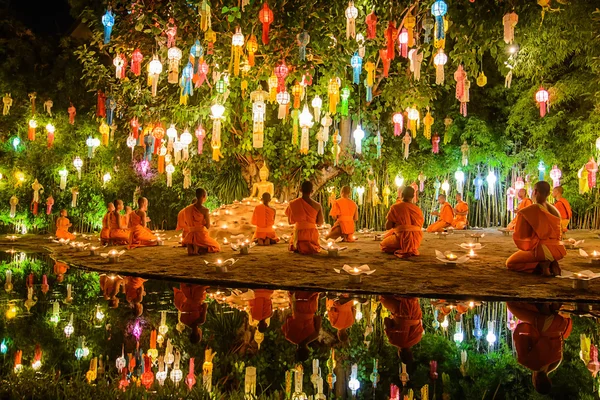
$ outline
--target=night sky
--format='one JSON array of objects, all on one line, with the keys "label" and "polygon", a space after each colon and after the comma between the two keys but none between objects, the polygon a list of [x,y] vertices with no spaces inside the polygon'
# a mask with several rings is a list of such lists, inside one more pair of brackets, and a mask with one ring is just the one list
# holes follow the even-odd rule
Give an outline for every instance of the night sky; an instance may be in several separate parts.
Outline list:
[{"label": "night sky", "polygon": [[12,14],[24,24],[32,30],[37,35],[58,35],[66,33],[72,28],[75,21],[71,16],[69,12],[70,8],[68,0],[10,0],[8,7]]}]

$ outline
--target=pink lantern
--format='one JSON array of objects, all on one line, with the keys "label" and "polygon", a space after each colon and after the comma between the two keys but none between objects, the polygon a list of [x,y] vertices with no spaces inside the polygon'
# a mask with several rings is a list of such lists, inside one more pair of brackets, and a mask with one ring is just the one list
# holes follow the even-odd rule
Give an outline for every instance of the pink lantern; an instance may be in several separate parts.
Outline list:
[{"label": "pink lantern", "polygon": [[438,154],[439,152],[439,146],[440,138],[438,134],[436,132],[432,137],[432,151],[434,154]]},{"label": "pink lantern", "polygon": [[553,182],[553,187],[561,186],[560,185],[560,179],[562,176],[562,171],[556,166],[558,165],[554,165],[550,172],[550,176]]},{"label": "pink lantern", "polygon": [[588,173],[588,187],[591,189],[596,186],[596,176],[598,169],[598,165],[593,158],[594,157],[590,157],[589,161],[585,165],[585,167]]},{"label": "pink lantern", "polygon": [[394,131],[394,135],[396,136],[400,136],[402,132],[403,128],[403,117],[402,113],[398,112],[393,115]]},{"label": "pink lantern", "polygon": [[390,400],[400,400],[400,391],[399,387],[394,384],[391,384],[390,387]]},{"label": "pink lantern", "polygon": [[509,187],[507,190],[507,211],[514,212],[514,198],[516,193],[516,189],[512,187]]},{"label": "pink lantern", "polygon": [[206,133],[202,125],[198,125],[198,126],[195,131],[195,135],[198,141],[198,155],[202,154],[203,150],[203,142],[206,135]]},{"label": "pink lantern", "polygon": [[284,61],[282,61],[282,63],[276,67],[274,72],[276,77],[278,81],[277,92],[281,93],[285,91],[285,78],[287,77],[289,70]]},{"label": "pink lantern", "polygon": [[134,75],[139,76],[141,73],[141,63],[143,59],[143,55],[139,49],[135,49],[132,55],[131,60],[131,70]]},{"label": "pink lantern", "polygon": [[518,177],[515,182],[515,188],[517,192],[520,190],[524,188],[525,184],[522,177]]},{"label": "pink lantern", "polygon": [[402,28],[398,38],[399,44],[399,51],[402,57],[406,58],[408,53],[408,46],[409,36],[408,32],[406,28]]},{"label": "pink lantern", "polygon": [[549,98],[549,95],[547,91],[541,86],[540,85],[540,89],[536,92],[535,98],[540,108],[540,116],[543,117],[546,115],[547,109],[549,106],[548,102]]}]

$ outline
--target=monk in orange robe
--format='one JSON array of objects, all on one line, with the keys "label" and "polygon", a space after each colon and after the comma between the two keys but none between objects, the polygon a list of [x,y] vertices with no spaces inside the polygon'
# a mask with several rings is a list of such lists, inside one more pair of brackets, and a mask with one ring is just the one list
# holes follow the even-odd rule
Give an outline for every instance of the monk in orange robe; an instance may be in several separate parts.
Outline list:
[{"label": "monk in orange robe", "polygon": [[322,225],[324,220],[321,205],[310,197],[313,190],[312,182],[306,181],[301,186],[302,197],[294,200],[290,202],[285,212],[288,217],[289,224],[295,224],[294,231],[290,240],[289,250],[303,254],[312,254],[320,252],[319,235],[316,225]]},{"label": "monk in orange robe", "polygon": [[572,218],[572,212],[571,207],[569,203],[563,196],[563,190],[562,186],[558,186],[553,189],[552,195],[555,199],[554,207],[559,211],[561,218],[561,228],[563,233],[567,231],[567,228],[571,218]]},{"label": "monk in orange robe", "polygon": [[254,292],[255,297],[249,301],[250,312],[252,319],[259,321],[258,326],[259,332],[264,333],[268,326],[266,320],[272,316],[273,312],[273,306],[272,302],[271,297],[274,291],[266,289],[255,289]]},{"label": "monk in orange robe", "polygon": [[56,230],[56,237],[59,239],[74,240],[76,236],[68,231],[68,228],[72,226],[72,225],[67,217],[67,211],[64,209],[60,211],[60,217],[57,219],[56,224],[57,229]]},{"label": "monk in orange robe", "polygon": [[56,261],[53,268],[54,272],[55,276],[56,274],[57,282],[59,283],[63,282],[64,278],[64,276],[70,267],[65,263],[57,261]]},{"label": "monk in orange robe", "polygon": [[355,223],[358,219],[358,208],[355,202],[350,199],[351,190],[349,186],[343,186],[341,192],[341,197],[334,202],[329,215],[336,220],[327,238],[334,240],[341,236],[345,242],[354,242]]},{"label": "monk in orange robe", "polygon": [[143,306],[141,303],[145,294],[144,283],[148,280],[138,277],[126,277],[124,285],[125,285],[125,289],[126,299],[134,309],[136,316],[140,317],[143,311]]},{"label": "monk in orange robe", "polygon": [[209,209],[203,206],[207,198],[207,193],[205,189],[199,188],[196,191],[196,202],[183,210],[183,224],[185,224],[185,228],[188,232],[183,239],[182,243],[187,247],[189,255],[205,253],[215,253],[220,251],[220,247],[217,241],[209,236],[208,230],[210,225]]},{"label": "monk in orange robe", "polygon": [[456,205],[454,209],[454,213],[455,215],[454,219],[451,226],[458,230],[464,230],[468,224],[467,217],[469,208],[467,203],[462,200],[462,194],[458,193],[456,195]]},{"label": "monk in orange robe", "polygon": [[534,387],[539,394],[550,394],[552,383],[548,375],[556,369],[562,361],[564,340],[568,338],[572,330],[572,322],[570,318],[557,312],[557,307],[546,304],[513,303],[509,302],[506,307],[520,320],[513,333],[513,338],[517,355],[517,362],[532,371],[532,379]]},{"label": "monk in orange robe", "polygon": [[[181,238],[182,238],[181,242],[182,242],[184,237],[186,236],[188,232],[184,217],[184,210],[186,209],[183,209],[179,211],[177,218],[177,223],[176,230],[178,231],[182,231]],[[192,204],[196,204],[196,199],[192,200]],[[187,247],[186,246],[182,244],[183,247]]]},{"label": "monk in orange robe", "polygon": [[[527,197],[527,191],[524,189],[520,189],[517,195],[519,202],[517,209],[517,213],[523,209],[533,204],[532,200]],[[516,215],[515,218],[508,224],[507,229],[511,231],[514,231],[515,226],[516,222]]]},{"label": "monk in orange robe", "polygon": [[432,211],[432,215],[439,217],[438,220],[427,228],[427,232],[443,232],[447,227],[451,226],[454,221],[454,211],[452,207],[446,200],[446,195],[440,194],[438,197],[438,202],[440,206],[440,211]]},{"label": "monk in orange robe", "polygon": [[263,203],[256,206],[253,212],[251,223],[257,227],[252,240],[255,241],[261,246],[274,244],[279,241],[274,229],[276,210],[268,205],[270,203],[271,197],[270,193],[266,192],[262,194],[262,201]]},{"label": "monk in orange robe", "polygon": [[153,246],[157,244],[157,238],[146,225],[148,219],[146,215],[148,204],[148,200],[144,197],[140,197],[138,200],[138,209],[130,214],[129,219],[129,224],[128,226],[130,231],[129,248],[144,246]]},{"label": "monk in orange robe", "polygon": [[345,297],[335,300],[328,298],[326,302],[327,312],[327,316],[333,328],[337,329],[337,333],[338,339],[342,342],[347,342],[349,337],[347,330],[354,324],[356,313],[354,306],[353,300],[347,297]]},{"label": "monk in orange robe", "polygon": [[193,344],[199,343],[202,337],[202,332],[199,327],[205,323],[208,306],[206,302],[206,291],[209,286],[202,286],[195,284],[180,283],[180,289],[174,288],[174,303],[177,310],[181,312],[181,322],[192,329],[189,341]]},{"label": "monk in orange robe", "polygon": [[458,303],[451,305],[447,303],[447,301],[442,299],[436,302],[432,302],[432,303],[438,311],[437,322],[442,323],[445,319],[445,317],[449,315],[454,308],[457,311],[454,317],[456,322],[460,322],[462,315],[469,311],[469,307],[463,304]]},{"label": "monk in orange robe", "polygon": [[127,227],[125,216],[121,215],[121,211],[123,210],[123,200],[117,200],[113,203],[115,204],[115,209],[109,216],[109,226],[110,230],[109,234],[110,242],[114,245],[123,245],[128,244],[129,240],[129,231]]},{"label": "monk in orange robe", "polygon": [[422,312],[418,298],[407,298],[387,295],[385,296],[380,296],[380,301],[385,308],[390,312],[391,317],[386,317],[384,321],[384,331],[390,343],[398,348],[398,353],[403,363],[408,366],[412,365],[413,357],[411,348],[421,341],[424,330],[422,323]]},{"label": "monk in orange robe", "polygon": [[560,275],[560,269],[558,261],[566,256],[566,251],[561,242],[561,236],[560,213],[546,201],[550,193],[550,185],[544,181],[538,181],[534,187],[533,196],[537,203],[520,211],[517,215],[513,239],[519,251],[510,256],[506,263],[508,269],[521,272],[540,273],[545,276]]},{"label": "monk in orange robe", "polygon": [[117,275],[110,275],[102,274],[99,278],[101,291],[102,289],[103,296],[108,302],[109,307],[113,308],[117,308],[119,304],[119,300],[117,296],[121,287],[124,287],[125,283],[123,278]]},{"label": "monk in orange robe", "polygon": [[318,308],[319,292],[294,291],[290,293],[290,298],[295,298],[292,302],[292,315],[288,316],[282,327],[282,331],[288,341],[298,346],[296,354],[297,361],[302,362],[307,360],[309,356],[309,352],[308,345],[318,338],[321,326],[321,318],[315,314]]},{"label": "monk in orange robe", "polygon": [[394,254],[400,258],[406,258],[419,255],[419,248],[423,237],[422,228],[424,221],[422,212],[418,206],[413,204],[414,198],[414,189],[409,186],[403,189],[402,194],[402,201],[392,205],[387,215],[386,227],[387,231],[382,242],[380,244],[381,251]]},{"label": "monk in orange robe", "polygon": [[100,234],[100,238],[103,245],[108,243],[110,239],[110,235],[109,220],[110,214],[114,212],[115,208],[114,204],[111,202],[107,204],[107,212],[104,216],[102,220],[102,228]]}]

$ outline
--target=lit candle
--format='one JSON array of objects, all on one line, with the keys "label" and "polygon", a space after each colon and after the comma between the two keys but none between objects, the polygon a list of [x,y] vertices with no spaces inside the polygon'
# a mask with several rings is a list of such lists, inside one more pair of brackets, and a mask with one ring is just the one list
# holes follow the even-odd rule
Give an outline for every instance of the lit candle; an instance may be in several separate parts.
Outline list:
[{"label": "lit candle", "polygon": [[471,248],[470,252],[468,254],[469,258],[476,258],[477,256],[477,255],[472,248]]},{"label": "lit candle", "polygon": [[450,253],[446,255],[446,258],[449,260],[453,261],[457,259],[458,257],[452,253]]},{"label": "lit candle", "polygon": [[217,262],[218,265],[221,265],[222,264],[222,260],[220,259],[218,259]]},{"label": "lit candle", "polygon": [[224,224],[220,227],[223,229],[227,229],[228,228],[227,224]]},{"label": "lit candle", "polygon": [[90,248],[90,256],[95,256],[99,255],[97,253],[98,247],[93,246],[91,247]]},{"label": "lit candle", "polygon": [[583,290],[587,290],[589,287],[589,282],[590,280],[579,273],[575,273],[574,276],[572,287],[575,289]]},{"label": "lit candle", "polygon": [[109,262],[113,263],[118,262],[119,258],[119,253],[115,250],[110,250],[108,254],[108,256]]},{"label": "lit candle", "polygon": [[226,246],[228,244],[228,240],[229,239],[225,238],[224,237],[223,242]]}]

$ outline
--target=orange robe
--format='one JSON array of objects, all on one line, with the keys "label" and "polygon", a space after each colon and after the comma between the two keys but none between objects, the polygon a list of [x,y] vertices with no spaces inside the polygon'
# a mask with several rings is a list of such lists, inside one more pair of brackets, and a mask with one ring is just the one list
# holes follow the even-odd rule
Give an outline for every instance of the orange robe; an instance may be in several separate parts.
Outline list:
[{"label": "orange robe", "polygon": [[255,207],[252,217],[251,223],[257,227],[252,240],[262,239],[266,239],[268,238],[278,242],[279,238],[277,236],[273,227],[275,223],[275,210],[263,204],[259,204],[259,205]]},{"label": "orange robe", "polygon": [[[453,220],[452,225],[455,229],[460,230],[466,229],[465,228],[467,224],[467,215],[456,215]],[[469,208],[467,203],[463,201],[460,201],[456,206],[456,210],[459,212],[464,213],[468,213]]]},{"label": "orange robe", "polygon": [[68,231],[68,230],[70,223],[69,219],[65,217],[59,217],[56,222],[56,237],[60,239],[66,239],[73,240],[75,239],[75,235],[74,235]]},{"label": "orange robe", "polygon": [[[528,198],[524,198],[519,204],[517,208],[517,213],[523,209],[533,204],[532,200]],[[515,218],[507,225],[507,229],[513,231],[516,223],[516,215]]]},{"label": "orange robe", "polygon": [[104,299],[110,299],[116,297],[124,281],[120,276],[109,276],[105,274],[101,274],[99,278],[100,287],[102,291]]},{"label": "orange robe", "polygon": [[295,225],[294,231],[290,240],[289,251],[296,251],[302,254],[312,254],[320,252],[319,235],[316,225],[316,221],[318,213],[309,203],[300,198],[290,202],[285,212],[286,216],[288,216],[291,223]]},{"label": "orange robe", "polygon": [[443,232],[444,229],[452,225],[454,218],[454,212],[451,205],[446,201],[441,207],[439,214],[438,221],[432,224],[427,228],[427,232]]},{"label": "orange robe", "polygon": [[419,255],[418,249],[421,243],[423,237],[422,228],[424,222],[424,218],[421,209],[414,204],[407,202],[396,202],[390,209],[387,215],[387,220],[394,222],[394,228],[386,232],[383,240],[380,244],[381,251],[388,253],[393,253],[399,257]]},{"label": "orange robe", "polygon": [[343,304],[336,300],[327,299],[326,303],[327,309],[327,317],[330,322],[332,327],[338,330],[346,329],[351,327],[354,323],[355,319],[356,311],[354,307],[353,301],[351,300]]},{"label": "orange robe", "polygon": [[330,216],[336,218],[336,220],[332,228],[339,226],[343,235],[347,235],[346,241],[350,242],[354,241],[353,235],[355,231],[354,217],[357,210],[357,206],[355,202],[350,199],[345,198],[341,198],[336,200],[333,204],[330,212]]},{"label": "orange robe", "polygon": [[207,248],[209,253],[215,253],[220,251],[220,246],[217,241],[209,236],[208,229],[204,226],[205,222],[204,216],[193,204],[183,209],[183,222],[184,223],[188,232],[184,237],[182,243],[185,245],[192,244],[200,247]]},{"label": "orange robe", "polygon": [[292,315],[288,316],[282,327],[282,330],[287,340],[297,345],[303,342],[313,340],[317,338],[319,333],[315,328],[315,321],[318,305],[319,293],[313,292],[295,291],[297,292],[290,293],[290,297],[294,296]]},{"label": "orange robe", "polygon": [[59,276],[63,275],[68,271],[69,267],[66,263],[61,262],[57,261],[57,263],[56,261],[53,268],[55,276],[56,275]]},{"label": "orange robe", "polygon": [[569,203],[564,197],[554,203],[555,208],[558,210],[561,216],[561,227],[563,232],[566,232],[569,223],[572,216],[572,211]]},{"label": "orange robe", "polygon": [[521,321],[514,330],[513,337],[517,354],[517,360],[520,364],[533,371],[539,371],[543,370],[550,372],[555,369],[562,360],[563,346],[563,341],[569,337],[572,330],[572,322],[570,318],[557,314],[545,315],[539,312],[533,304],[509,303],[507,305],[510,311]]},{"label": "orange robe", "polygon": [[181,312],[181,322],[188,326],[201,325],[206,321],[206,314],[208,306],[205,302],[206,298],[206,290],[209,286],[203,286],[192,284],[180,283],[180,289],[174,288],[174,303],[177,310]]},{"label": "orange robe", "polygon": [[253,319],[257,321],[265,320],[271,317],[273,313],[273,310],[271,296],[273,294],[273,290],[261,289],[254,290],[255,298],[249,301],[250,313]]},{"label": "orange robe", "polygon": [[131,212],[129,219],[129,228],[130,232],[129,245],[130,248],[142,246],[148,246],[155,245],[157,238],[150,229],[142,225],[142,221],[140,216],[135,212]]},{"label": "orange robe", "polygon": [[553,261],[562,259],[566,254],[566,250],[560,241],[561,237],[561,231],[560,218],[551,214],[541,205],[535,204],[520,211],[517,215],[513,239],[519,251],[510,256],[506,263],[508,269],[523,272],[533,272],[534,270],[541,261]]},{"label": "orange robe", "polygon": [[110,236],[109,220],[110,212],[107,212],[104,216],[102,220],[102,228],[100,234],[101,243],[104,244],[109,242]]},{"label": "orange robe", "polygon": [[125,277],[125,288],[126,300],[131,303],[138,303],[142,300],[145,293],[144,290],[144,283],[148,280],[138,277]]},{"label": "orange robe", "polygon": [[123,221],[127,218],[125,216],[117,215],[112,211],[109,216],[109,226],[110,230],[109,237],[113,244],[127,244],[129,240],[129,229],[123,229],[119,228],[119,225],[117,221],[117,217],[122,219],[121,226],[126,226]]},{"label": "orange robe", "polygon": [[179,211],[177,218],[177,223],[176,230],[178,231],[182,230],[182,238],[186,236],[188,232],[184,217],[184,210],[186,209],[183,209]]},{"label": "orange robe", "polygon": [[381,296],[380,301],[388,310],[391,314],[391,318],[387,316],[384,321],[384,330],[389,341],[393,345],[399,348],[409,348],[420,342],[424,331],[422,323],[422,313],[418,298],[405,298],[398,296]]}]

